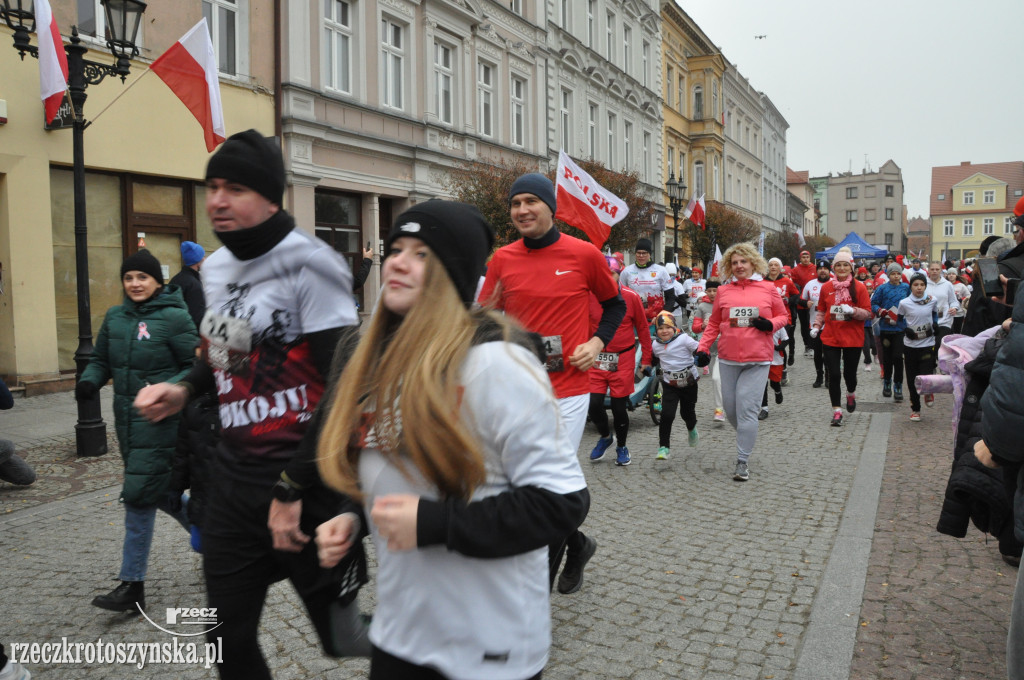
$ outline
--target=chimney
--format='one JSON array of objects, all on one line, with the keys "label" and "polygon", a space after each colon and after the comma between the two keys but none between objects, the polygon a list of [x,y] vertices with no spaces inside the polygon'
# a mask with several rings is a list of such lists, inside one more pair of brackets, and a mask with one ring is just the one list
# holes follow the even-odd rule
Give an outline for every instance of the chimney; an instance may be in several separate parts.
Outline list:
[{"label": "chimney", "polygon": [[964,161],[966,162],[961,162],[961,167],[971,166],[971,162],[969,161]]}]

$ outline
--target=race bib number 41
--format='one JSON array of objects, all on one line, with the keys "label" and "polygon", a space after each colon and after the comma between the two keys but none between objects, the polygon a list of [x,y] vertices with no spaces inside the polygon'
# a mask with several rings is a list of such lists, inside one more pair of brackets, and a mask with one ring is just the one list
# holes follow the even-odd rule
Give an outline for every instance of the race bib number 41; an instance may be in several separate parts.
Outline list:
[{"label": "race bib number 41", "polygon": [[200,333],[203,341],[204,355],[210,366],[215,369],[224,370],[237,375],[242,373],[247,367],[252,347],[252,329],[248,320],[220,315],[208,310],[200,323]]},{"label": "race bib number 41", "polygon": [[749,327],[753,319],[759,317],[759,311],[757,307],[731,307],[729,310],[729,318],[730,326],[735,327]]}]

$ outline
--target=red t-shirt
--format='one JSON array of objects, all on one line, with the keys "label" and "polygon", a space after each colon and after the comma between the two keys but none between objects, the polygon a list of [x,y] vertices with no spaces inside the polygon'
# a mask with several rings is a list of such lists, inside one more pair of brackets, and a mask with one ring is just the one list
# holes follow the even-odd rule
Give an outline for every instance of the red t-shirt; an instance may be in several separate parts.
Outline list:
[{"label": "red t-shirt", "polygon": [[[830,280],[822,285],[817,308],[819,312],[824,314],[824,321],[820,336],[823,344],[833,347],[861,347],[864,343],[864,318],[854,319],[851,314],[848,319],[840,321],[835,319],[831,313],[831,306],[836,305],[834,281]],[[851,285],[850,294],[853,299],[849,304],[854,307],[864,309],[870,314],[870,297],[864,284],[855,279]]]},{"label": "red t-shirt", "polygon": [[[650,365],[652,348],[650,330],[642,300],[636,292],[625,286],[620,286],[619,291],[627,305],[627,311],[615,334],[604,350],[610,352],[621,352],[635,345],[636,338],[640,340],[642,353],[641,364]],[[603,309],[595,296],[591,293],[589,306],[590,324],[592,332],[596,331],[603,313]]]},{"label": "red t-shirt", "polygon": [[557,398],[588,394],[590,387],[588,376],[570,364],[569,359],[577,347],[591,339],[588,305],[591,291],[601,302],[618,296],[618,286],[610,274],[605,258],[594,245],[561,233],[556,242],[540,249],[528,249],[522,239],[501,248],[492,257],[479,297],[481,305],[489,305],[512,316],[528,330],[540,334],[544,341],[548,372]]}]

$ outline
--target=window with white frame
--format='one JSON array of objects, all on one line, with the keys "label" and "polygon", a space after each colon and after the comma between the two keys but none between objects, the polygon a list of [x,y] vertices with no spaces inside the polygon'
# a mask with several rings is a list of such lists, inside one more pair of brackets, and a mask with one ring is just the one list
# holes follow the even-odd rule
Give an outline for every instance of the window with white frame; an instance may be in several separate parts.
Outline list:
[{"label": "window with white frame", "polygon": [[963,205],[974,205],[974,191],[963,191]]},{"label": "window with white frame", "polygon": [[595,16],[595,6],[596,0],[587,0],[587,46],[592,49],[594,48],[596,35]]},{"label": "window with white frame", "polygon": [[857,210],[846,210],[846,222],[857,222],[858,218]]},{"label": "window with white frame", "polygon": [[[103,7],[99,0],[77,0],[77,27],[80,34],[87,35],[99,38],[103,38],[105,34],[105,15]],[[204,16],[205,14],[205,7],[206,3],[204,1]]]},{"label": "window with white frame", "polygon": [[1004,218],[1004,234],[1011,234],[1013,230],[1013,225],[1014,217],[1008,216]]},{"label": "window with white frame", "polygon": [[560,0],[560,20],[562,28],[566,30],[570,29],[569,22],[570,21],[569,14],[569,0]]},{"label": "window with white frame", "polygon": [[[719,176],[720,168],[718,155],[713,157],[713,190],[712,199],[719,199]],[[756,188],[754,191],[755,196],[754,207],[756,207]]]},{"label": "window with white frame", "polygon": [[983,235],[987,236],[994,234],[994,226],[995,218],[983,218]]},{"label": "window with white frame", "polygon": [[963,221],[963,236],[974,236],[974,220],[971,218],[965,218]]},{"label": "window with white frame", "polygon": [[674,69],[670,65],[667,69],[667,76],[665,80],[665,85],[666,89],[665,98],[666,104],[671,105],[673,98],[674,76]]},{"label": "window with white frame", "polygon": [[383,18],[381,22],[381,58],[382,104],[387,107],[399,109],[404,108],[404,67],[405,27],[387,18]]},{"label": "window with white frame", "polygon": [[615,136],[617,125],[617,119],[616,115],[612,113],[608,113],[607,118],[607,167],[611,169],[616,169],[615,146]]},{"label": "window with white frame", "polygon": [[590,103],[588,110],[588,154],[591,159],[597,159],[597,141],[598,109],[598,105]]},{"label": "window with white frame", "polygon": [[561,89],[560,115],[561,135],[561,148],[568,154],[572,154],[571,139],[571,128],[572,94],[567,90]]},{"label": "window with white frame", "polygon": [[236,76],[239,57],[239,36],[243,34],[239,29],[238,14],[239,6],[235,0],[202,0],[202,14],[206,18],[218,65],[218,70],[222,73]]},{"label": "window with white frame", "polygon": [[718,85],[717,81],[712,81],[712,117],[717,119],[718,115]]},{"label": "window with white frame", "polygon": [[693,89],[693,105],[692,120],[701,120],[704,118],[703,97],[703,91],[702,86],[696,85]]},{"label": "window with white frame", "polygon": [[685,177],[684,179],[686,165],[685,156],[685,152],[682,150],[680,150],[678,156],[678,178],[679,182],[685,184]]},{"label": "window with white frame", "polygon": [[480,62],[477,69],[478,103],[478,126],[480,134],[486,137],[492,137],[494,133],[494,83],[495,67],[484,62]]},{"label": "window with white frame", "polygon": [[667,146],[667,172],[670,177],[674,177],[674,161],[675,151],[672,146]]},{"label": "window with white frame", "polygon": [[954,220],[950,219],[943,220],[943,235],[947,237],[952,237],[954,234]]},{"label": "window with white frame", "polygon": [[509,0],[509,7],[511,11],[518,15],[522,16],[522,0]]},{"label": "window with white frame", "polygon": [[324,9],[324,41],[325,85],[330,89],[350,94],[351,88],[352,47],[353,42],[352,27],[352,4],[343,0],[325,0]]},{"label": "window with white frame", "polygon": [[995,202],[995,190],[985,190],[983,193],[983,203],[987,205],[993,205]]},{"label": "window with white frame", "polygon": [[885,186],[885,196],[888,197],[893,197],[894,195],[894,185],[888,184],[886,185]]},{"label": "window with white frame", "polygon": [[693,195],[698,197],[705,193],[704,188],[705,184],[704,179],[704,165],[703,161],[696,161],[694,165],[693,186],[694,184]]},{"label": "window with white frame", "polygon": [[633,74],[633,46],[631,41],[633,40],[633,29],[624,25],[623,28],[623,71],[629,74]]},{"label": "window with white frame", "polygon": [[650,43],[645,40],[642,44],[642,71],[641,78],[642,84],[645,88],[649,87],[649,73],[648,75],[650,56]]},{"label": "window with white frame", "polygon": [[847,187],[845,193],[846,199],[856,199],[858,194],[857,187]]},{"label": "window with white frame", "polygon": [[623,167],[628,171],[632,165],[632,152],[631,143],[633,127],[632,123],[625,120],[623,134],[624,158]]},{"label": "window with white frame", "polygon": [[685,84],[685,77],[681,74],[678,79],[677,98],[678,98],[676,106],[677,109],[680,113],[685,114],[685,91],[686,93]]},{"label": "window with white frame", "polygon": [[894,218],[894,209],[892,208],[885,208],[885,219],[888,220],[893,220]]},{"label": "window with white frame", "polygon": [[652,139],[650,132],[644,132],[643,137],[642,160],[643,165],[641,171],[641,179],[646,182],[649,179],[650,165],[651,160],[650,155]]},{"label": "window with white frame", "polygon": [[519,77],[513,76],[511,79],[511,89],[510,96],[511,102],[510,125],[511,143],[515,146],[521,147],[525,145],[525,130],[526,124],[525,115],[526,81]]},{"label": "window with white frame", "polygon": [[454,109],[453,98],[453,78],[454,74],[452,56],[453,50],[450,45],[440,42],[434,42],[434,75],[435,97],[435,111],[439,121],[449,125],[453,124]]},{"label": "window with white frame", "polygon": [[615,24],[616,18],[614,13],[608,11],[607,15],[606,32],[606,41],[607,47],[606,52],[608,61],[614,63],[615,57]]},{"label": "window with white frame", "polygon": [[894,235],[890,232],[884,234],[884,243],[888,246],[892,246],[894,242]]}]

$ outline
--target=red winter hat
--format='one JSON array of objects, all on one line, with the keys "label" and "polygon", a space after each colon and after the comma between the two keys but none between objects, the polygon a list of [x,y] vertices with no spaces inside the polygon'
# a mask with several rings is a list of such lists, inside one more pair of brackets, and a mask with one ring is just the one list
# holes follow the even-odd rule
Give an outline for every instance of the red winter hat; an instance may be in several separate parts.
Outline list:
[{"label": "red winter hat", "polygon": [[1017,201],[1014,210],[1014,216],[1020,217],[1024,212],[1024,196]]},{"label": "red winter hat", "polygon": [[857,269],[857,274],[867,274],[868,272],[867,268],[866,268],[862,266]]}]

